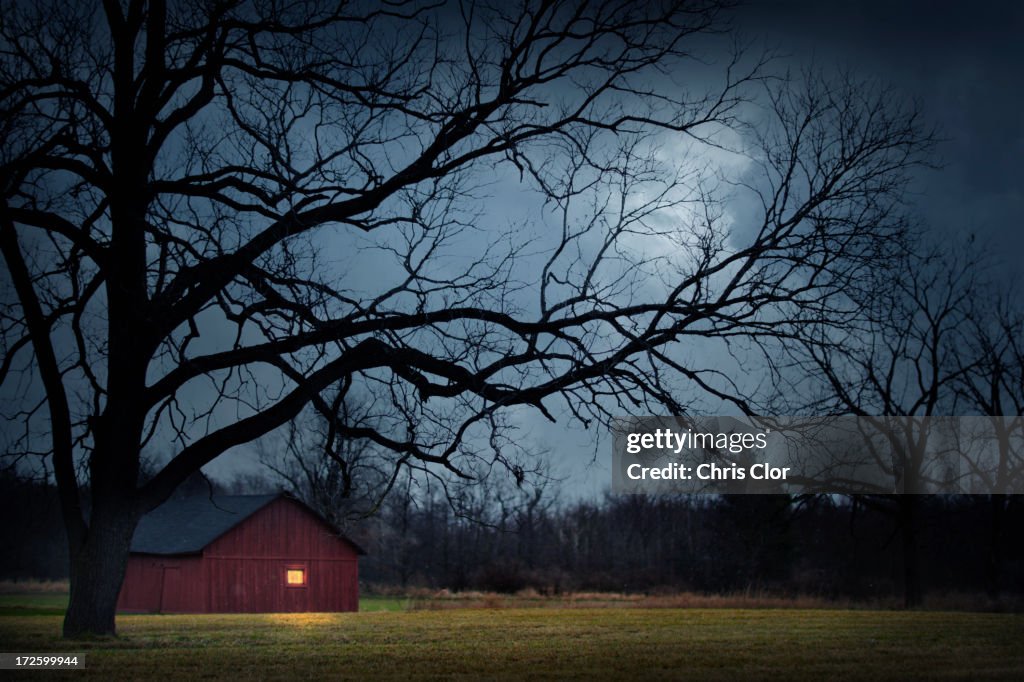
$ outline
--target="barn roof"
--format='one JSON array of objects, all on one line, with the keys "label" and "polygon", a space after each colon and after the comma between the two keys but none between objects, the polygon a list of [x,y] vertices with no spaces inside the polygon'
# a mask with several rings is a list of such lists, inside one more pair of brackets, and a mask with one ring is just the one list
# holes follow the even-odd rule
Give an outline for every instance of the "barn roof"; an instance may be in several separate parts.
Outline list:
[{"label": "barn roof", "polygon": [[[326,524],[331,526],[314,511],[294,498],[279,493],[266,495],[208,495],[172,499],[142,517],[135,531],[130,548],[132,553],[167,555],[200,553],[209,544],[270,503],[284,496],[293,500]],[[338,533],[339,537],[353,545],[359,554],[366,554],[357,544]]]}]

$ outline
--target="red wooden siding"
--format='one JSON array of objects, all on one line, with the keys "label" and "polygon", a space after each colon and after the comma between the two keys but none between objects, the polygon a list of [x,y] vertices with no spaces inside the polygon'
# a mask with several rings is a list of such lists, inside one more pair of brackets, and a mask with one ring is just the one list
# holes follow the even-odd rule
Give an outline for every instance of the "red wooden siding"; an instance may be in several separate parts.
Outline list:
[{"label": "red wooden siding", "polygon": [[[351,543],[337,537],[329,527],[298,503],[286,498],[278,498],[206,546],[201,556],[159,556],[131,555],[118,609],[128,611],[214,613],[249,612],[325,612],[358,610],[358,551]],[[306,582],[304,586],[287,586],[286,569],[299,566],[305,570]]]},{"label": "red wooden siding", "polygon": [[208,611],[202,558],[197,556],[186,557],[133,555],[129,559],[125,578],[118,604],[118,610],[139,612],[188,613]]},{"label": "red wooden siding", "polygon": [[348,543],[339,539],[329,527],[292,500],[281,498],[272,502],[219,538],[210,543],[204,551],[204,556],[233,557],[295,558],[296,560],[334,558],[356,560],[357,556],[356,550]]},{"label": "red wooden siding", "polygon": [[208,558],[211,593],[210,612],[269,612],[354,611],[358,609],[356,561],[323,561],[311,560],[307,562],[307,585],[303,587],[289,587],[284,584],[284,574],[287,564],[296,562],[273,559],[226,559]]}]

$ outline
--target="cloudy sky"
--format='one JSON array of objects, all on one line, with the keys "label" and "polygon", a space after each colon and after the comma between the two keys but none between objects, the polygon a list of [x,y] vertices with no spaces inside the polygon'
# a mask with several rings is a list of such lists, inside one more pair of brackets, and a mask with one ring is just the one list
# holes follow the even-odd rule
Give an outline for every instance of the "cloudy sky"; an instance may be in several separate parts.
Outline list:
[{"label": "cloudy sky", "polygon": [[[808,0],[771,0],[751,3],[736,10],[736,24],[744,38],[783,54],[782,64],[796,69],[811,64],[824,69],[851,69],[860,76],[877,77],[916,100],[943,140],[938,149],[939,168],[920,171],[911,199],[918,221],[938,240],[961,239],[972,233],[981,247],[992,253],[992,268],[1004,277],[1015,277],[1019,253],[1024,253],[1024,185],[1018,163],[1024,158],[1024,129],[1021,125],[1024,91],[1019,85],[1024,58],[1024,4],[984,2],[967,5],[941,2],[815,2]],[[563,419],[552,425],[539,415],[525,415],[524,428],[540,447],[547,447],[558,474],[565,476],[567,493],[590,494],[606,489],[610,482],[610,446],[604,437],[596,448],[594,435]],[[234,455],[214,463],[210,470],[217,476],[229,476],[243,466],[246,456]]]},{"label": "cloudy sky", "polygon": [[[782,52],[795,68],[812,63],[823,68],[849,68],[864,76],[877,76],[918,101],[925,116],[938,127],[942,142],[938,148],[939,169],[921,171],[915,188],[918,196],[910,197],[922,226],[943,241],[974,233],[977,243],[990,254],[992,267],[1024,293],[1024,278],[1018,276],[1024,243],[1024,89],[1020,85],[1024,56],[1024,3],[1004,2],[955,3],[945,2],[868,0],[848,2],[816,2],[812,0],[773,0],[751,3],[737,11],[737,25],[746,37]],[[610,479],[610,445],[604,440],[596,454],[587,434],[538,421],[537,428],[548,443],[554,443],[571,481],[569,488],[595,493],[608,487]]]},{"label": "cloudy sky", "polygon": [[1024,53],[1024,4],[1016,2],[947,2],[862,0],[851,2],[813,2],[806,0],[771,0],[751,3],[737,17],[742,30],[790,53],[794,62],[813,60],[824,66],[845,66],[885,79],[920,102],[925,115],[938,126],[943,142],[938,149],[942,169],[922,173],[917,203],[922,220],[939,234],[973,233],[1003,256],[1002,266],[1014,273],[1019,259],[1012,255],[1024,252],[1024,177],[1020,165],[1024,157],[1024,88],[1020,87]]}]

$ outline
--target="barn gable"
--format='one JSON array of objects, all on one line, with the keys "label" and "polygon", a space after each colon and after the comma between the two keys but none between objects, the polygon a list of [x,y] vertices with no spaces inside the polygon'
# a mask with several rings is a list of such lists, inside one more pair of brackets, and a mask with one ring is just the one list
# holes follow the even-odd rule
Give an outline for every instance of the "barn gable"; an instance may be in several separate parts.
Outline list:
[{"label": "barn gable", "polygon": [[239,495],[235,496],[198,496],[170,500],[143,517],[137,526],[130,548],[133,553],[164,555],[198,554],[209,544],[271,502],[278,499],[281,495]]},{"label": "barn gable", "polygon": [[[261,506],[260,511],[239,522],[207,545],[204,552],[205,556],[288,557],[300,556],[341,559],[352,559],[365,553],[357,544],[347,538],[307,507],[291,498],[280,496]],[[288,529],[283,534],[279,529]]]},{"label": "barn gable", "polygon": [[[300,548],[294,534],[278,534],[275,529],[299,523],[298,516],[303,514],[316,522],[323,532],[315,535],[315,543],[321,550],[336,553],[339,539],[359,555],[364,555],[365,551],[330,525],[305,505],[286,495],[280,493],[268,495],[196,496],[170,500],[143,517],[137,526],[130,548],[131,553],[159,555],[182,555],[203,553],[212,543],[220,548],[213,553],[229,552],[241,542],[247,547],[260,547],[264,550],[289,551],[287,546],[280,546],[282,539],[295,550],[306,551],[310,545]],[[242,536],[223,542],[216,542],[239,526]],[[266,512],[274,519],[269,522],[260,511],[278,500],[284,501]],[[309,524],[302,524],[301,528],[305,531]]]}]

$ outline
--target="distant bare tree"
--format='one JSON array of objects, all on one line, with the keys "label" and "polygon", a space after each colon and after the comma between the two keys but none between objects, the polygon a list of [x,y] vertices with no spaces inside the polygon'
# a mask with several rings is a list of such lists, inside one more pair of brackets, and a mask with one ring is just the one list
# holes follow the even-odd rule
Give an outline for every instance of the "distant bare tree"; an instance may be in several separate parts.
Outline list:
[{"label": "distant bare tree", "polygon": [[[52,461],[69,540],[71,593],[64,634],[113,633],[116,603],[136,522],[202,465],[287,423],[309,405],[323,411],[329,396],[364,395],[389,409],[373,426],[333,421],[339,438],[359,439],[420,463],[464,474],[500,411],[532,409],[554,420],[559,407],[587,425],[619,412],[683,411],[694,390],[750,407],[736,376],[685,352],[688,343],[752,341],[769,352],[809,322],[844,325],[879,264],[892,256],[902,232],[898,198],[906,174],[927,149],[928,133],[891,92],[847,79],[759,80],[763,63],[725,62],[713,85],[703,87],[709,68],[690,53],[724,26],[720,2],[418,3],[112,0],[93,4],[7,0],[0,9],[0,190],[0,249],[4,262],[2,383],[11,420],[22,430],[10,438],[9,457]],[[706,152],[730,155],[726,139],[762,82],[765,108],[751,108],[750,167],[737,179],[703,171]],[[489,182],[519,182],[514,191],[543,197],[542,228],[499,225],[486,196]],[[173,454],[153,479],[138,485],[140,451],[151,442]],[[734,226],[724,206],[729,193],[757,198],[759,216]],[[83,515],[80,485],[91,486],[91,514]]]},{"label": "distant bare tree", "polygon": [[373,429],[373,416],[370,409],[362,405],[353,407],[340,392],[325,402],[330,409],[330,419],[325,419],[305,411],[287,425],[280,437],[258,443],[259,459],[288,490],[320,513],[336,527],[344,528],[349,521],[371,515],[378,510],[383,499],[393,487],[410,455],[397,455],[368,439],[339,437],[339,427]]},{"label": "distant bare tree", "polygon": [[[385,499],[403,475],[419,478],[422,483],[434,478],[431,489],[451,506],[453,515],[486,524],[493,523],[491,506],[501,509],[504,517],[531,502],[508,503],[503,486],[495,487],[491,469],[497,468],[512,477],[519,491],[540,491],[551,479],[549,463],[498,413],[488,415],[488,441],[464,445],[457,476],[450,476],[447,470],[436,471],[408,453],[398,453],[369,439],[340,435],[359,431],[371,433],[383,430],[381,424],[390,418],[394,409],[390,402],[383,407],[336,392],[330,399],[317,397],[313,402],[318,409],[308,409],[288,424],[277,437],[265,439],[257,444],[260,461],[287,490],[304,501],[339,528],[377,513]],[[523,488],[528,476],[532,484]]]},{"label": "distant bare tree", "polygon": [[[803,387],[809,402],[791,401],[791,410],[861,417],[862,439],[852,443],[853,464],[868,463],[872,471],[882,472],[889,485],[888,490],[875,487],[878,493],[903,493],[895,497],[883,496],[863,501],[889,511],[899,522],[903,563],[904,602],[907,607],[919,606],[923,598],[917,548],[919,494],[951,475],[937,454],[941,416],[955,413],[956,391],[968,372],[963,351],[970,312],[979,284],[979,262],[968,248],[955,255],[936,250],[924,253],[906,252],[903,266],[884,273],[862,321],[842,330],[823,326],[795,352],[798,359],[790,372]],[[873,488],[851,479],[849,490],[856,495]],[[831,481],[830,490],[843,490],[842,481]]]},{"label": "distant bare tree", "polygon": [[1020,489],[1024,472],[1024,452],[1020,446],[1024,433],[1024,314],[1005,288],[994,283],[978,290],[971,301],[956,358],[960,372],[955,387],[958,410],[964,413],[989,417],[988,422],[996,442],[996,461],[973,462],[969,473],[977,478],[983,488],[1004,496],[1013,489]]},{"label": "distant bare tree", "polygon": [[968,413],[987,416],[994,443],[983,451],[986,455],[994,452],[995,462],[988,458],[970,467],[970,475],[977,477],[983,488],[993,492],[988,497],[991,512],[988,556],[986,560],[986,580],[989,597],[996,600],[1001,594],[1003,578],[1003,560],[1006,544],[1004,533],[1005,519],[1011,499],[1007,492],[1021,489],[1024,475],[1024,316],[1016,300],[1005,291],[995,286],[980,290],[973,300],[958,359],[961,372],[956,387],[959,410]]}]

